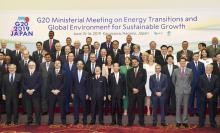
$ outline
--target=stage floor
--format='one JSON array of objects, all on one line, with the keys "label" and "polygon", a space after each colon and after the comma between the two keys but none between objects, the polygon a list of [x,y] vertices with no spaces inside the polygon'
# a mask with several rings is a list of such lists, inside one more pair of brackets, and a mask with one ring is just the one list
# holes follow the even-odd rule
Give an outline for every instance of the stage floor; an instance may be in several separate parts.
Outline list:
[{"label": "stage floor", "polygon": [[[104,126],[97,124],[93,126],[89,125],[84,126],[81,124],[77,125],[73,125],[73,115],[71,114],[67,115],[67,126],[60,125],[60,118],[59,114],[55,114],[55,125],[47,126],[48,115],[42,116],[42,125],[40,126],[33,125],[27,126],[25,124],[26,120],[26,116],[21,114],[19,116],[19,125],[12,125],[6,126],[3,122],[0,126],[0,132],[4,133],[7,132],[23,132],[44,133],[51,133],[70,132],[91,133],[141,133],[149,131],[152,133],[162,133],[166,132],[185,133],[183,132],[192,133],[220,133],[220,118],[219,114],[216,118],[217,123],[219,128],[215,129],[209,127],[209,119],[207,115],[206,125],[205,128],[197,128],[198,117],[194,116],[195,117],[189,117],[189,121],[190,127],[188,128],[176,128],[175,125],[175,116],[167,116],[166,118],[168,124],[170,124],[166,127],[161,127],[160,124],[160,117],[158,117],[159,122],[157,127],[152,127],[152,116],[145,116],[145,122],[146,126],[145,127],[141,127],[137,124],[138,122],[138,116],[136,115],[134,126],[130,127],[126,127],[127,121],[127,116],[123,116],[123,123],[124,125],[120,127],[118,126],[110,126],[111,121],[111,117],[112,116],[108,115],[104,117],[105,124]],[[2,122],[5,121],[5,115],[2,115]],[[90,122],[90,115],[88,118],[88,122]]]}]

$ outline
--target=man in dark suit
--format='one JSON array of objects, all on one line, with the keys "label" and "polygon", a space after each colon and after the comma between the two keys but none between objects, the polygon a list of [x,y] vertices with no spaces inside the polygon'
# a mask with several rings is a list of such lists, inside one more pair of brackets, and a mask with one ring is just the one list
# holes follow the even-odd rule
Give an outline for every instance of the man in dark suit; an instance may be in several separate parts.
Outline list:
[{"label": "man in dark suit", "polygon": [[2,94],[2,99],[6,101],[6,110],[7,120],[6,125],[11,124],[11,119],[13,113],[14,119],[14,124],[18,125],[18,102],[19,98],[22,98],[22,78],[21,74],[16,73],[16,65],[12,64],[10,64],[8,68],[9,72],[9,73],[4,75],[3,77]]},{"label": "man in dark suit", "polygon": [[94,76],[95,74],[95,68],[98,64],[99,65],[96,61],[96,58],[94,53],[91,53],[90,56],[90,58],[85,67],[85,69],[88,73],[90,78]]},{"label": "man in dark suit", "polygon": [[63,125],[66,125],[66,121],[65,104],[65,98],[64,91],[65,93],[64,87],[65,81],[65,77],[64,73],[61,69],[61,61],[57,60],[56,60],[54,64],[54,68],[53,70],[49,72],[48,78],[49,98],[49,108],[48,113],[49,111],[49,116],[48,125],[50,125],[54,123],[54,112],[57,101],[60,107],[61,113],[61,121]]},{"label": "man in dark suit", "polygon": [[157,63],[161,65],[161,67],[162,67],[167,64],[166,58],[167,56],[167,50],[168,50],[166,45],[163,45],[160,47],[161,51],[161,56],[160,56],[155,59]]},{"label": "man in dark suit", "polygon": [[98,112],[99,116],[99,124],[104,125],[103,118],[103,111],[104,101],[106,100],[107,92],[108,92],[107,85],[107,79],[103,76],[101,76],[101,68],[100,66],[96,66],[95,71],[95,75],[91,78],[90,82],[89,95],[91,102],[92,109],[91,114],[91,120],[90,124],[93,125],[95,124],[96,120],[96,112]]},{"label": "man in dark suit", "polygon": [[59,59],[57,60],[60,60],[62,64],[62,65],[68,62],[68,55],[71,51],[71,50],[70,46],[65,46],[65,54],[64,55],[60,55]]},{"label": "man in dark suit", "polygon": [[177,60],[179,63],[182,54],[184,53],[187,57],[187,61],[192,61],[193,52],[190,50],[188,50],[188,41],[183,41],[182,43],[182,47],[183,49],[181,51],[177,52]]},{"label": "man in dark suit", "polygon": [[148,53],[153,55],[154,57],[158,57],[156,58],[155,58],[155,62],[158,64],[162,64],[160,62],[162,61],[160,61],[162,57],[161,52],[160,50],[156,49],[157,44],[156,43],[155,41],[152,41],[148,44],[150,45],[150,49],[146,51]]},{"label": "man in dark suit", "polygon": [[112,55],[113,62],[115,63],[119,63],[118,59],[119,61],[119,56],[122,52],[120,48],[119,50],[119,41],[115,40],[112,42],[113,48],[112,52],[113,50],[111,57]]},{"label": "man in dark suit", "polygon": [[84,65],[83,61],[79,60],[77,63],[77,69],[74,73],[73,78],[72,82],[73,80],[72,92],[71,92],[74,103],[74,125],[77,125],[79,122],[79,115],[80,105],[82,106],[83,110],[83,125],[86,125],[87,123],[87,119],[86,104],[86,100],[90,99],[89,98],[88,94],[89,82],[88,71],[87,73],[84,69],[83,71]]},{"label": "man in dark suit", "polygon": [[93,51],[94,50],[94,46],[92,44],[92,37],[86,37],[86,43],[87,44],[83,45],[83,47],[86,45],[89,47],[89,51]]},{"label": "man in dark suit", "polygon": [[9,55],[11,58],[11,50],[7,48],[7,41],[6,40],[2,40],[1,43],[1,47],[0,52],[2,52],[6,55]]},{"label": "man in dark suit", "polygon": [[[62,54],[61,50],[62,48],[62,47],[61,43],[57,42],[55,45],[55,50],[52,54],[52,59],[53,61],[57,60],[61,60],[61,56],[63,55],[66,55],[66,53]],[[69,47],[68,45],[67,47]],[[66,46],[65,45],[65,47],[66,47]]]},{"label": "man in dark suit", "polygon": [[42,54],[43,50],[43,46],[42,42],[37,42],[36,45],[37,50],[32,53],[32,59],[36,64],[36,69],[39,70],[40,65],[42,62],[43,55]]},{"label": "man in dark suit", "polygon": [[111,40],[112,40],[112,36],[109,34],[107,35],[106,36],[106,42],[101,43],[101,48],[99,49],[106,49],[107,50],[107,54],[110,55],[112,52],[113,48]]},{"label": "man in dark suit", "polygon": [[55,45],[58,41],[59,43],[59,40],[54,39],[54,31],[49,31],[49,39],[44,41],[43,44],[43,49],[50,53],[52,53],[56,51],[55,49]]},{"label": "man in dark suit", "polygon": [[123,55],[124,53],[124,47],[127,46],[130,48],[130,54],[132,54],[134,50],[133,47],[133,46],[136,44],[132,43],[132,36],[131,35],[127,35],[126,39],[126,43],[122,44],[121,49]]},{"label": "man in dark suit", "polygon": [[41,82],[40,73],[36,70],[36,66],[35,62],[31,61],[28,65],[28,72],[25,72],[23,76],[23,84],[24,96],[26,100],[25,100],[27,115],[27,125],[32,124],[33,120],[32,116],[33,114],[33,110],[34,108],[36,123],[38,125],[40,125],[41,121],[40,115],[41,111],[40,102],[40,92]]},{"label": "man in dark suit", "polygon": [[167,126],[167,125],[165,121],[165,102],[166,94],[166,90],[168,86],[168,82],[167,77],[166,75],[161,73],[161,67],[159,64],[155,66],[155,72],[157,73],[151,76],[150,77],[149,83],[150,89],[152,92],[153,111],[153,126],[156,126],[157,124],[157,116],[158,102],[160,103],[160,107],[161,121],[161,125],[163,126]]},{"label": "man in dark suit", "polygon": [[48,111],[48,96],[49,92],[48,94],[49,89],[48,86],[48,81],[47,83],[49,71],[55,70],[54,69],[54,62],[51,61],[51,56],[48,52],[47,54],[46,52],[45,57],[46,62],[41,63],[40,66],[39,71],[41,75],[42,82],[41,91],[40,90],[41,94],[41,110],[43,115],[45,115]]},{"label": "man in dark suit", "polygon": [[21,42],[15,42],[15,50],[11,52],[12,63],[18,66],[20,60],[22,60],[20,48],[21,48]]},{"label": "man in dark suit", "polygon": [[18,69],[17,73],[18,72],[22,74],[28,71],[28,63],[32,60],[30,58],[29,51],[28,50],[24,50],[23,53],[23,60],[20,60],[19,62]]},{"label": "man in dark suit", "polygon": [[84,45],[82,49],[83,49],[83,53],[79,55],[78,54],[77,62],[79,60],[83,60],[85,65],[89,60],[90,53],[89,48],[89,46],[88,45]]},{"label": "man in dark suit", "polygon": [[207,104],[208,104],[209,114],[209,118],[211,126],[211,127],[216,128],[217,128],[217,125],[215,119],[217,107],[215,106],[218,99],[217,100],[218,94],[218,92],[220,88],[219,84],[219,80],[217,75],[213,75],[212,73],[213,69],[213,65],[210,64],[206,66],[205,74],[200,76],[199,81],[199,85],[201,89],[201,103],[199,119],[199,127],[204,127],[205,121],[205,117]]},{"label": "man in dark suit", "polygon": [[92,46],[94,46],[94,50],[91,51],[91,53],[94,53],[96,57],[97,60],[100,56],[100,51],[101,47],[100,49],[100,43],[96,41],[95,43],[94,41],[94,45]]},{"label": "man in dark suit", "polygon": [[112,121],[111,125],[115,125],[116,123],[116,111],[118,111],[117,114],[117,123],[120,127],[122,124],[122,115],[123,109],[122,110],[123,101],[124,97],[125,99],[126,89],[126,80],[125,75],[124,75],[118,72],[120,68],[118,63],[114,63],[113,68],[114,72],[109,75],[108,80],[109,88],[109,92],[108,99],[112,101]]},{"label": "man in dark suit", "polygon": [[125,63],[125,58],[128,57],[132,59],[133,58],[135,57],[131,54],[130,53],[130,47],[126,46],[124,46],[124,54],[120,54],[119,57],[118,62],[120,66],[124,65]]},{"label": "man in dark suit", "polygon": [[78,40],[74,41],[74,43],[73,52],[75,56],[75,62],[78,56],[79,55],[83,53],[82,49],[80,49],[80,46],[81,44],[79,40]]},{"label": "man in dark suit", "polygon": [[101,67],[102,65],[107,63],[107,50],[105,49],[101,49],[100,54],[101,55],[97,60],[97,62]]},{"label": "man in dark suit", "polygon": [[176,111],[176,104],[175,100],[176,102],[175,91],[175,87],[173,83],[172,82],[172,76],[174,69],[178,68],[178,66],[174,65],[174,57],[171,55],[167,55],[166,59],[167,61],[167,65],[164,65],[162,68],[161,73],[166,74],[167,76],[168,87],[167,87],[166,91],[165,95],[166,93],[165,104],[165,113],[167,114],[172,113],[170,114],[174,115]]},{"label": "man in dark suit", "polygon": [[191,116],[193,116],[195,112],[194,111],[194,106],[195,96],[196,98],[196,105],[197,103],[196,108],[197,109],[196,112],[197,117],[200,111],[200,104],[201,106],[200,100],[201,102],[200,98],[201,90],[199,87],[198,81],[201,74],[202,76],[205,72],[205,68],[203,63],[197,60],[199,60],[199,53],[194,53],[193,56],[193,61],[189,62],[187,65],[188,68],[192,69],[193,75],[193,79],[191,85],[191,92],[189,100],[189,112]]},{"label": "man in dark suit", "polygon": [[139,62],[137,58],[133,58],[132,60],[132,64],[133,68],[128,70],[127,76],[128,100],[128,126],[132,126],[135,118],[135,114],[134,110],[137,104],[139,112],[139,124],[142,126],[144,126],[144,102],[146,94],[145,88],[146,80],[147,77],[145,69],[139,67]]},{"label": "man in dark suit", "polygon": [[69,46],[71,50],[71,52],[74,52],[74,46],[70,45],[72,44],[72,39],[69,37],[67,37],[66,40],[66,45],[64,46],[62,46],[61,51],[62,56],[64,53],[65,55],[65,46]]},{"label": "man in dark suit", "polygon": [[70,111],[70,106],[69,106],[71,98],[71,94],[70,94],[71,92],[73,80],[74,73],[76,69],[75,62],[74,63],[74,58],[75,58],[73,53],[71,51],[68,55],[68,61],[64,64],[62,68],[65,73],[66,80],[65,85],[65,105],[66,113],[68,114]]}]

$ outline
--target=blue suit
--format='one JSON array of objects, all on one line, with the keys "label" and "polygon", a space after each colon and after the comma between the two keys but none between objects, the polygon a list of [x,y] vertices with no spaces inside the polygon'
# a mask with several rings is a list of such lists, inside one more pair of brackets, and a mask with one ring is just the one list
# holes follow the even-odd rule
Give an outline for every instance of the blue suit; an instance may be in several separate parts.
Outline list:
[{"label": "blue suit", "polygon": [[192,88],[189,100],[189,110],[192,115],[194,112],[194,104],[195,97],[196,95],[196,100],[197,106],[196,104],[197,112],[198,114],[200,111],[200,107],[201,101],[200,103],[201,99],[200,101],[201,90],[198,83],[199,77],[205,73],[205,68],[203,63],[198,61],[198,68],[196,68],[196,66],[194,62],[195,61],[192,61],[187,64],[187,68],[188,68],[192,69],[193,75],[193,79],[191,84],[191,88]]},{"label": "blue suit", "polygon": [[70,96],[73,83],[73,77],[75,70],[76,72],[76,67],[74,63],[73,64],[70,70],[69,62],[68,62],[64,64],[62,68],[65,73],[65,80],[66,80],[64,85],[65,91],[65,108],[67,113],[70,112],[70,107],[69,105],[71,97]]},{"label": "blue suit", "polygon": [[86,95],[88,95],[89,81],[88,72],[87,72],[83,70],[82,71],[81,79],[78,78],[78,70],[76,70],[75,74],[73,76],[73,81],[72,94],[74,94],[74,115],[75,123],[76,121],[78,124],[79,119],[79,113],[80,105],[82,105],[83,109],[83,123],[85,124],[87,123],[87,119],[86,104]]},{"label": "blue suit", "polygon": [[[161,123],[165,123],[165,112],[164,108],[165,108],[166,90],[168,86],[168,80],[166,75],[161,73],[158,81],[156,78],[156,74],[152,75],[150,78],[149,83],[150,89],[152,92],[153,111],[153,123],[157,123],[157,114],[158,102],[160,102]],[[156,94],[156,92],[161,92],[161,96],[159,98]]]}]

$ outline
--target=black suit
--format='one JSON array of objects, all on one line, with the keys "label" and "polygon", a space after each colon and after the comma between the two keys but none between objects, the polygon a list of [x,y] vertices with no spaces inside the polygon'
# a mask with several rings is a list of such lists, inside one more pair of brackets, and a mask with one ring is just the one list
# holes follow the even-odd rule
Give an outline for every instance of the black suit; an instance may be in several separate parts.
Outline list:
[{"label": "black suit", "polygon": [[77,58],[77,62],[78,60],[82,60],[84,63],[85,65],[88,61],[89,63],[90,54],[88,54],[87,59],[88,60],[84,61],[84,52],[83,54],[79,54]]},{"label": "black suit", "polygon": [[36,69],[39,70],[40,65],[42,62],[43,54],[42,56],[42,51],[38,52],[39,51],[34,51],[32,55],[32,58],[33,60],[36,64]]},{"label": "black suit", "polygon": [[0,51],[4,53],[6,55],[7,55],[11,57],[11,52],[13,52],[9,49],[7,47],[5,53],[4,51],[1,47]]},{"label": "black suit", "polygon": [[156,63],[161,65],[162,59],[161,51],[157,49],[155,49],[154,52],[155,52],[154,55],[153,55],[152,50],[147,50],[146,52],[150,54],[151,54],[155,57],[155,61]]},{"label": "black suit", "polygon": [[[23,87],[25,99],[27,115],[27,121],[28,123],[32,123],[33,120],[32,115],[33,111],[32,108],[34,108],[35,112],[36,124],[40,124],[40,115],[41,111],[40,100],[40,96],[41,82],[40,73],[38,71],[34,71],[34,72],[31,76],[29,71],[28,70],[23,76]],[[32,95],[29,95],[27,92],[28,89],[33,89],[35,90]]]},{"label": "black suit", "polygon": [[[118,62],[120,66],[125,65],[125,54],[120,54],[119,57]],[[135,57],[134,56],[130,54],[130,57],[131,59]]]},{"label": "black suit", "polygon": [[176,112],[176,102],[175,91],[175,87],[172,81],[172,74],[174,70],[175,69],[179,67],[175,65],[173,65],[172,69],[173,67],[172,71],[171,75],[170,75],[168,67],[168,65],[164,65],[161,70],[161,74],[162,73],[167,75],[168,84],[168,88],[167,86],[166,93],[164,94],[167,94],[165,101],[165,113],[168,113],[169,112],[173,114]]},{"label": "black suit", "polygon": [[[6,109],[7,119],[7,123],[11,123],[11,118],[12,114],[14,115],[14,123],[17,124],[18,122],[18,107],[19,95],[22,91],[22,87],[21,82],[22,84],[22,78],[21,74],[18,74],[16,73],[15,72],[13,81],[11,81],[11,77],[10,76],[9,78],[9,74],[5,74],[3,77],[2,94],[6,96]],[[10,78],[10,80],[8,79]],[[14,112],[12,113],[10,112]]]},{"label": "black suit", "polygon": [[30,58],[26,64],[24,60],[19,61],[19,63],[18,67],[17,72],[22,74],[28,71],[28,63],[31,61]]},{"label": "black suit", "polygon": [[117,52],[114,52],[114,48],[112,54],[113,55],[111,55],[114,63],[118,63],[119,61],[119,56],[120,56],[122,52],[121,49],[117,49]]},{"label": "black suit", "polygon": [[[112,42],[109,43],[108,45],[107,42],[103,42],[103,43],[101,43],[101,48],[100,49],[106,49],[107,50],[107,53],[108,55],[111,55],[113,51],[112,51],[113,50]],[[108,46],[109,45],[109,46]]]},{"label": "black suit", "polygon": [[51,50],[50,47],[50,39],[49,39],[43,42],[43,49],[47,51],[48,53],[52,53],[56,51],[55,46],[56,43],[60,41],[59,40],[53,39],[52,46]]},{"label": "black suit", "polygon": [[[133,47],[135,44],[133,43],[130,44],[130,50],[131,48],[130,54],[132,54],[134,50]],[[122,44],[121,49],[123,55],[124,53],[124,47],[127,46],[127,43],[123,43],[125,44]]]},{"label": "black suit", "polygon": [[78,49],[78,53],[76,53],[76,49],[77,48],[73,47],[73,52],[75,56],[75,61],[77,59],[78,55],[82,54],[83,53],[82,49]]},{"label": "black suit", "polygon": [[[61,50],[61,54],[64,55],[65,55],[65,48],[67,45],[63,46],[62,46]],[[71,52],[74,52],[74,46],[70,45]]]},{"label": "black suit", "polygon": [[98,112],[99,116],[99,122],[102,123],[103,123],[103,113],[104,97],[108,96],[107,95],[107,80],[104,76],[100,76],[97,80],[95,76],[93,76],[90,81],[90,86],[89,95],[91,98],[91,104],[92,108],[91,115],[91,123],[95,123],[96,119],[96,111]]},{"label": "black suit", "polygon": [[[132,125],[135,117],[135,113],[133,112],[137,104],[139,111],[139,124],[142,125],[144,124],[144,102],[146,94],[145,88],[146,80],[147,77],[145,69],[144,69],[140,67],[139,66],[138,71],[136,77],[135,76],[134,68],[128,70],[127,77],[128,95],[128,124],[131,125]],[[140,91],[136,94],[133,93],[133,88],[139,89],[137,90]]]},{"label": "black suit", "polygon": [[[55,70],[50,71],[48,77],[49,99],[49,117],[48,124],[53,124],[54,120],[54,112],[56,103],[58,102],[61,110],[61,120],[62,124],[66,124],[65,103],[65,90],[64,86],[65,82],[65,78],[64,71],[63,73],[61,69],[60,70],[58,74],[55,73]],[[60,92],[56,95],[51,92],[51,91],[55,89],[58,89]]]},{"label": "black suit", "polygon": [[[192,61],[193,53],[191,50],[187,50],[187,61]],[[185,51],[182,50],[178,52],[177,53],[177,60],[179,63],[182,53]]]},{"label": "black suit", "polygon": [[[208,104],[209,113],[209,117],[211,126],[216,126],[216,123],[215,118],[217,111],[216,113],[217,107],[217,97],[219,89],[219,81],[217,76],[212,74],[210,81],[206,74],[202,75],[201,75],[199,79],[199,85],[201,89],[201,106],[199,120],[199,124],[200,126],[204,126],[205,122],[206,104]],[[207,99],[207,98],[206,94],[209,92],[213,94],[213,97],[211,99]]]},{"label": "black suit", "polygon": [[123,109],[122,108],[123,100],[123,96],[125,96],[126,92],[126,80],[125,75],[124,75],[120,73],[119,72],[118,82],[118,84],[116,80],[117,80],[114,73],[111,73],[108,78],[109,90],[109,95],[111,95],[112,105],[112,122],[115,123],[116,123],[116,111],[118,108],[117,123],[121,124],[122,120],[122,113]]},{"label": "black suit", "polygon": [[[96,61],[102,67],[102,65],[107,63],[107,56],[105,58],[103,57],[103,58],[100,55],[99,58]],[[103,58],[104,58],[104,59]]]},{"label": "black suit", "polygon": [[12,57],[11,62],[14,63],[16,65],[18,65],[20,60],[22,60],[21,56],[21,52],[19,50],[19,53],[16,53],[16,50],[15,50],[11,52],[11,59]]}]

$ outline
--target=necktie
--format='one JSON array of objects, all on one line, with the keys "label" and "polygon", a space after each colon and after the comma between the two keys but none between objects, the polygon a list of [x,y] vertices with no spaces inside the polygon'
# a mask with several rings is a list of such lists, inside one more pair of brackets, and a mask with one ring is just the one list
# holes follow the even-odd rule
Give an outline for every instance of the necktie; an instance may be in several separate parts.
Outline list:
[{"label": "necktie", "polygon": [[159,84],[160,79],[159,78],[159,74],[157,74],[157,78],[156,79]]},{"label": "necktie", "polygon": [[156,51],[152,50],[152,55],[155,56],[155,52]]},{"label": "necktie", "polygon": [[69,67],[71,71],[72,65],[72,63],[69,63]]},{"label": "necktie", "polygon": [[196,60],[195,64],[197,71],[198,69],[198,62]]},{"label": "necktie", "polygon": [[209,83],[211,80],[211,75],[209,73],[208,77]]},{"label": "necktie", "polygon": [[220,73],[220,63],[218,63],[218,68]]},{"label": "necktie", "polygon": [[17,57],[19,53],[17,49],[16,51],[16,55]]},{"label": "necktie", "polygon": [[48,72],[49,66],[49,62],[46,62],[46,69]]},{"label": "necktie", "polygon": [[84,61],[86,64],[87,60],[87,55],[85,53],[84,57]]},{"label": "necktie", "polygon": [[82,77],[81,72],[81,70],[79,70],[78,73],[78,77],[79,83],[81,80],[81,75]]},{"label": "necktie", "polygon": [[10,81],[12,84],[13,82],[13,74],[11,74]]},{"label": "necktie", "polygon": [[102,61],[104,65],[105,62],[104,57],[102,57]]},{"label": "necktie", "polygon": [[92,73],[94,73],[95,65],[96,64],[92,63]]},{"label": "necktie", "polygon": [[116,82],[118,85],[118,73],[115,73]]},{"label": "necktie", "polygon": [[100,77],[97,75],[96,78],[97,79]]},{"label": "necktie", "polygon": [[135,79],[137,75],[137,69],[136,67],[134,71],[135,73]]},{"label": "necktie", "polygon": [[52,48],[52,42],[53,44],[52,39],[50,39],[50,43],[49,46],[51,50]]},{"label": "necktie", "polygon": [[75,52],[75,56],[78,56],[78,50],[76,48]]},{"label": "necktie", "polygon": [[182,69],[181,72],[181,76],[183,79],[184,75],[184,69]]}]

